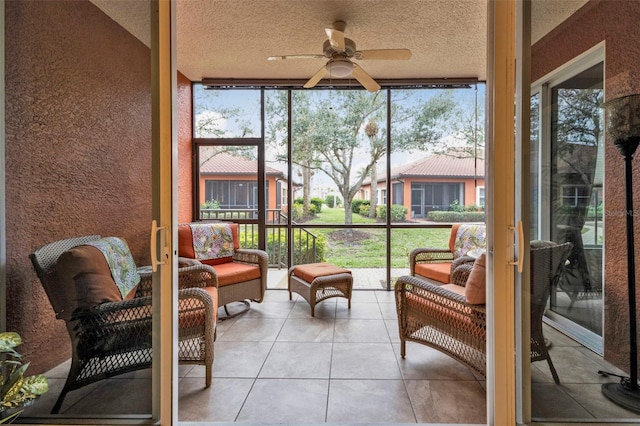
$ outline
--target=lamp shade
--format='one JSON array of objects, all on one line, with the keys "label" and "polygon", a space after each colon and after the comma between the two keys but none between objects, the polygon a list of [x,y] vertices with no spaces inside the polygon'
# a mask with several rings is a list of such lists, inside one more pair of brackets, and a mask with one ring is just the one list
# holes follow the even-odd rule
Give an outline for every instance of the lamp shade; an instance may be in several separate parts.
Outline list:
[{"label": "lamp shade", "polygon": [[608,117],[607,126],[607,133],[613,140],[624,139],[635,137],[640,137],[640,94],[634,94],[621,97],[608,101],[604,105]]},{"label": "lamp shade", "polygon": [[640,94],[634,94],[613,99],[605,103],[604,107],[607,114],[607,133],[609,137],[613,139],[615,145],[623,156],[633,155],[640,142]]},{"label": "lamp shade", "polygon": [[331,76],[337,78],[344,78],[348,76],[352,73],[354,67],[353,63],[346,59],[334,59],[327,64],[327,68]]}]

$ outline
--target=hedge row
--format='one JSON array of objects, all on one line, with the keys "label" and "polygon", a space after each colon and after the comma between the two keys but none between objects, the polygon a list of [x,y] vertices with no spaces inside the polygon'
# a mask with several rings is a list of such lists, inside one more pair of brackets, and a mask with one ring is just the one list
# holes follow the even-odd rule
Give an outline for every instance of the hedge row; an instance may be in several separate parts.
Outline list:
[{"label": "hedge row", "polygon": [[485,212],[475,212],[467,211],[463,212],[449,211],[430,211],[427,216],[428,220],[436,222],[481,222],[485,221]]}]

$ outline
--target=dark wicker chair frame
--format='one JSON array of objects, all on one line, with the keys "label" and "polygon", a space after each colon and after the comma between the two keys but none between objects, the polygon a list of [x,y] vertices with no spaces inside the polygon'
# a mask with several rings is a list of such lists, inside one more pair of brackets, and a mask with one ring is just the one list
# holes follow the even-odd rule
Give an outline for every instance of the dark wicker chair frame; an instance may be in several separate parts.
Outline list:
[{"label": "dark wicker chair frame", "polygon": [[[56,311],[56,317],[65,321],[72,347],[71,366],[64,386],[52,410],[52,414],[58,414],[67,393],[97,381],[129,372],[152,367],[152,282],[151,273],[142,273],[136,296],[130,300],[103,303],[89,309],[78,309],[69,317]],[[206,366],[206,387],[210,386],[211,381],[217,309],[209,293],[201,288],[214,285],[212,268],[203,265],[179,269],[179,363],[202,364]],[[52,305],[56,309],[56,299],[59,295],[56,265],[59,256],[68,249],[101,238],[96,235],[61,240],[48,244],[34,251],[30,257],[39,278]]]},{"label": "dark wicker chair frame", "polygon": [[[406,341],[412,341],[429,346],[442,352],[464,364],[476,373],[486,377],[486,312],[485,305],[472,305],[466,302],[465,297],[456,293],[413,276],[402,276],[397,281],[395,287],[396,304],[401,345],[401,357],[406,357]],[[572,247],[571,243],[557,244],[550,242],[544,242],[545,247],[531,247],[531,362],[546,359],[555,382],[559,384],[559,379],[548,352],[543,333],[542,320],[549,296],[551,286],[557,283]],[[473,265],[472,258],[467,258],[468,262],[460,264],[453,273],[452,282],[459,285],[465,284]]]}]

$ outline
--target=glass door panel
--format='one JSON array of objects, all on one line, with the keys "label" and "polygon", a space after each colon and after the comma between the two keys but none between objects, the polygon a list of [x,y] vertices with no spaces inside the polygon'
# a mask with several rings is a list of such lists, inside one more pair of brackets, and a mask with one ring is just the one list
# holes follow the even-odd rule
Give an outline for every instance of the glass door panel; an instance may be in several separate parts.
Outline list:
[{"label": "glass door panel", "polygon": [[602,338],[602,304],[603,248],[602,230],[603,194],[603,163],[604,123],[601,105],[604,99],[603,80],[603,63],[601,62],[550,88],[551,115],[549,123],[551,127],[550,149],[549,204],[549,226],[550,238],[558,243],[571,242],[574,246],[559,283],[551,290],[550,311]]},{"label": "glass door panel", "polygon": [[[530,399],[524,399],[524,408],[530,402],[530,418],[539,421],[601,421],[637,419],[637,415],[608,399],[602,392],[602,383],[620,382],[618,378],[598,375],[600,369],[625,376],[629,352],[627,334],[626,282],[620,265],[624,264],[624,214],[607,216],[606,211],[619,212],[624,210],[622,161],[611,140],[605,138],[603,103],[607,100],[637,92],[638,86],[629,79],[636,69],[636,62],[624,54],[628,49],[626,33],[636,24],[632,17],[638,6],[632,2],[585,2],[581,4],[556,1],[554,13],[532,1],[529,17],[531,28],[530,50],[531,54],[531,80],[530,117],[531,217],[530,238],[571,242],[573,247],[558,282],[552,286],[543,325],[547,348],[561,384],[554,383],[548,364],[543,360],[530,363],[528,374]],[[597,18],[606,15],[617,23],[603,34],[605,24]]]},{"label": "glass door panel", "polygon": [[[6,112],[6,225],[8,246],[7,280],[7,328],[20,334],[23,342],[18,349],[30,364],[26,375],[43,374],[48,380],[48,391],[23,411],[17,421],[38,423],[90,419],[92,423],[107,422],[116,417],[122,422],[139,422],[152,417],[153,403],[152,387],[158,383],[152,375],[153,352],[159,348],[151,346],[160,340],[151,313],[160,308],[152,304],[149,236],[154,202],[152,152],[156,141],[153,136],[152,71],[151,3],[125,0],[100,7],[91,2],[3,2]],[[142,283],[131,295],[121,291],[111,277],[112,271],[99,249],[91,247],[76,248],[104,273],[98,276],[76,262],[69,262],[76,274],[67,280],[57,279],[58,291],[49,298],[28,259],[31,252],[47,243],[86,236],[119,237],[129,250],[122,250],[133,264],[122,288],[144,276]],[[118,18],[128,11],[142,17],[125,28]],[[61,405],[52,413],[57,400]],[[44,214],[25,214],[38,211]]]}]

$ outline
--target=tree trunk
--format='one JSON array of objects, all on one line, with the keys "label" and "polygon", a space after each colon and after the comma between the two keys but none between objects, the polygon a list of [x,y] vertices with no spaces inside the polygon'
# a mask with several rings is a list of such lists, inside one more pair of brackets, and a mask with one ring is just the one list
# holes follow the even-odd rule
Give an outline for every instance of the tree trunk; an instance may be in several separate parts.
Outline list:
[{"label": "tree trunk", "polygon": [[[343,195],[344,200],[345,218],[345,225],[352,225],[352,200],[350,197],[346,197]],[[351,229],[347,230],[345,231],[351,231],[349,230]]]},{"label": "tree trunk", "polygon": [[375,161],[371,169],[370,175],[371,179],[370,192],[370,201],[369,218],[376,218],[377,196],[377,169]]},{"label": "tree trunk", "polygon": [[303,167],[303,215],[305,218],[310,216],[310,200],[311,178],[312,178],[311,169],[308,167]]}]

